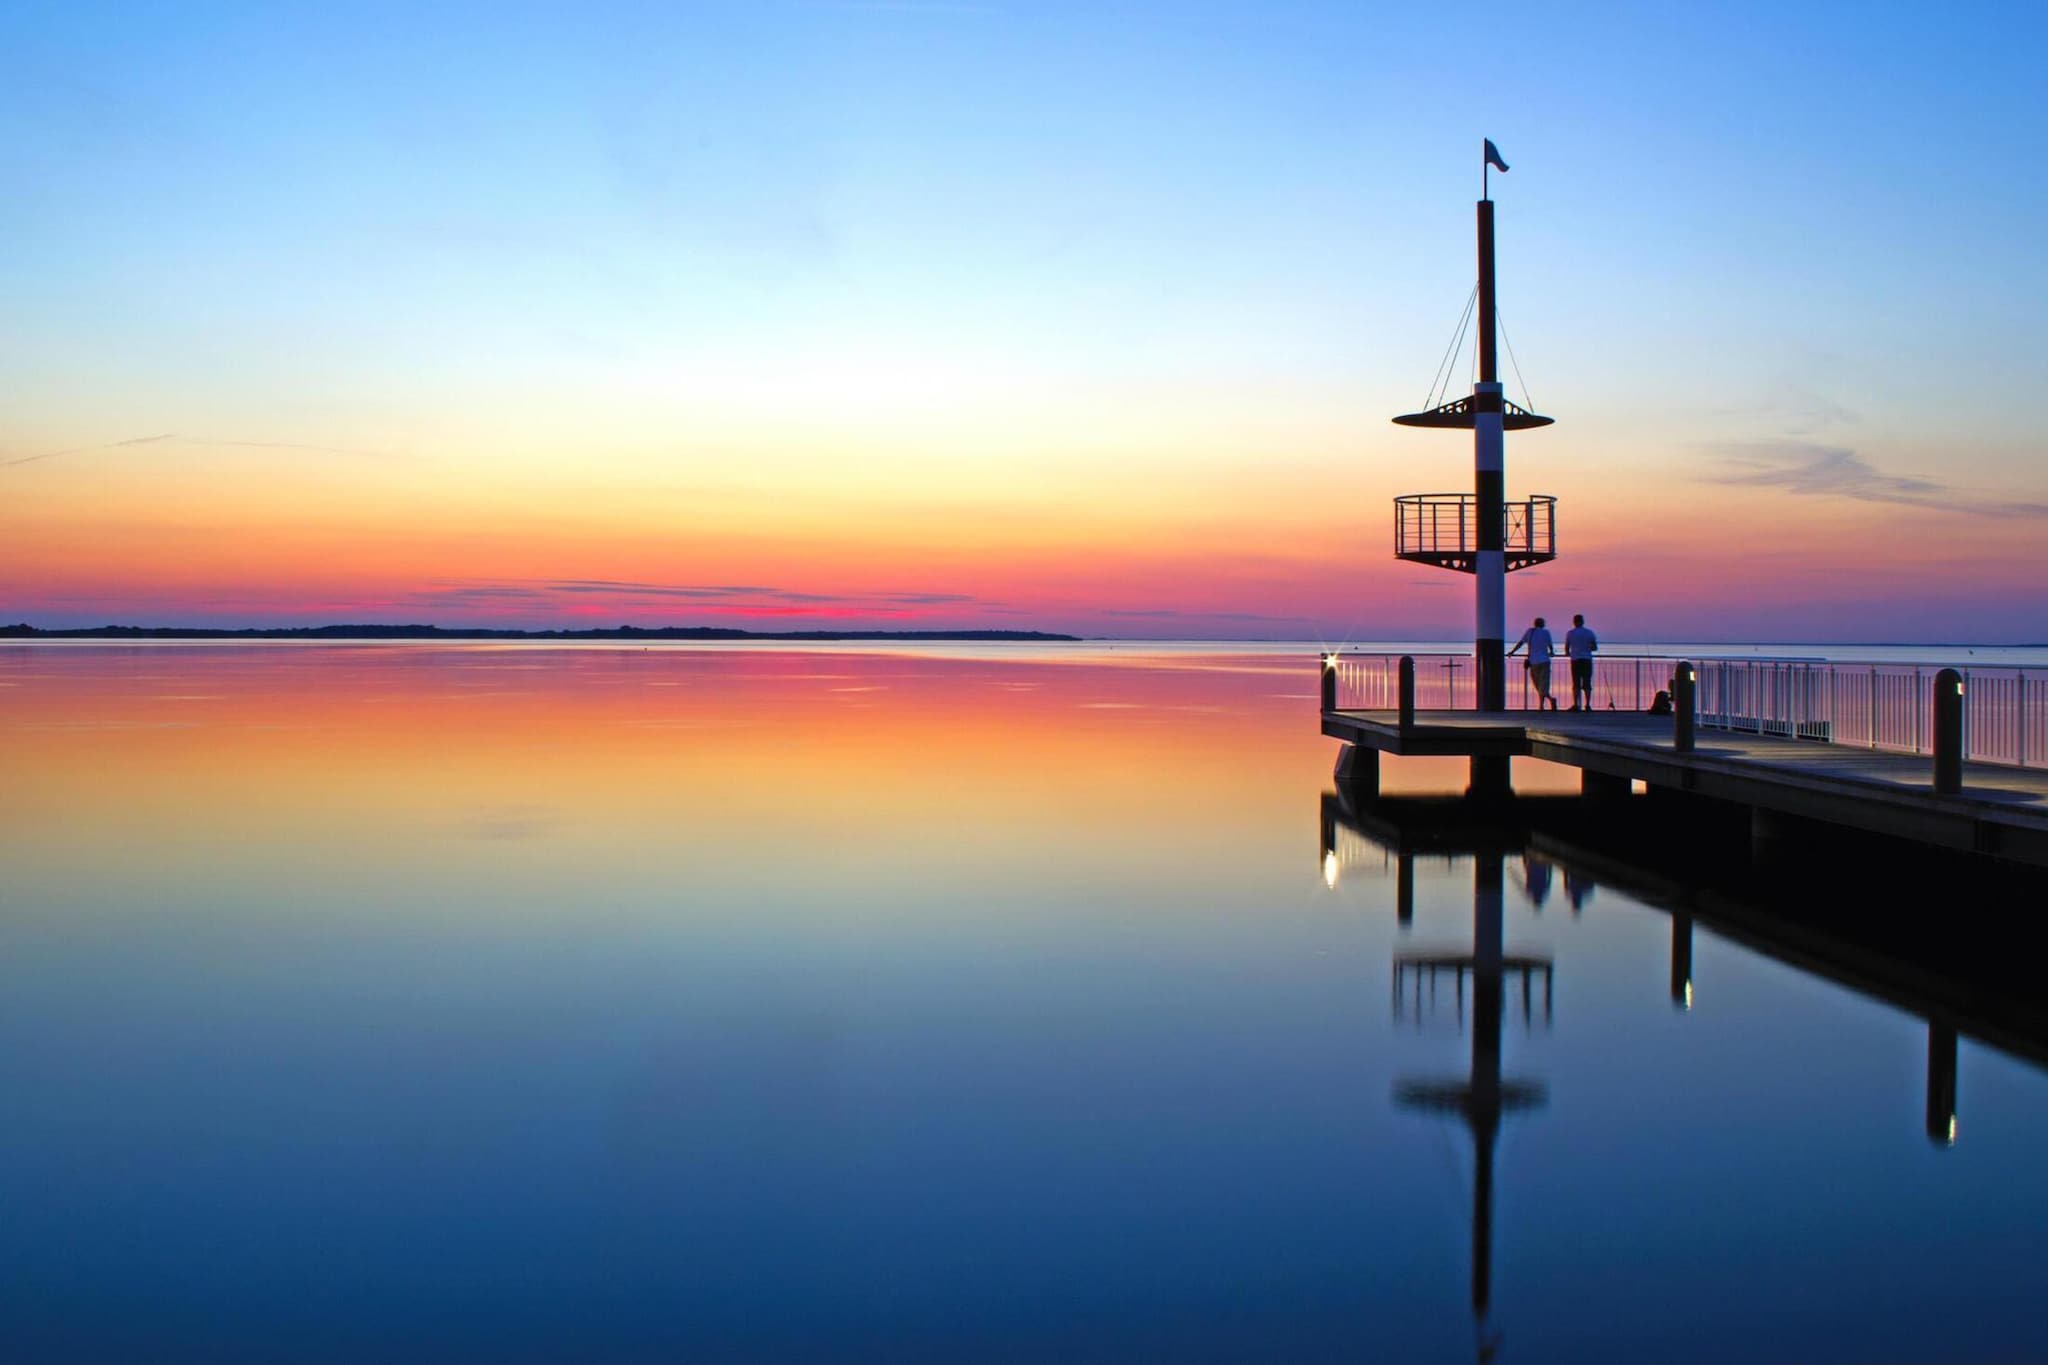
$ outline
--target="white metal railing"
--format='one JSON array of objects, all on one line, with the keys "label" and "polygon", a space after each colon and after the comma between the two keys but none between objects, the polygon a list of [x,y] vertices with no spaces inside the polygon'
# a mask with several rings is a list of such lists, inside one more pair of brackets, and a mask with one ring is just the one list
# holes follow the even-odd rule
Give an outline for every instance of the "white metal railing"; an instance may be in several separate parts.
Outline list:
[{"label": "white metal railing", "polygon": [[[1601,655],[1594,660],[1593,705],[1596,710],[1647,711],[1658,690],[1668,690],[1676,657],[1640,655]],[[1334,655],[1338,709],[1392,710],[1398,707],[1398,655],[1340,653]],[[1415,661],[1417,710],[1467,709],[1476,705],[1475,659],[1470,653],[1410,654]],[[1508,660],[1507,704],[1510,710],[1537,710],[1539,695],[1520,655]],[[1550,693],[1562,708],[1571,703],[1570,662],[1560,655],[1551,664]]]},{"label": "white metal railing", "polygon": [[[1868,749],[1928,755],[1933,752],[1932,703],[1938,667],[1908,664],[1711,659],[1700,661],[1699,721],[1703,727],[1814,739]],[[1963,756],[1966,761],[2048,769],[2048,669],[2013,667],[1958,667],[1963,683]]]},{"label": "white metal railing", "polygon": [[[1420,493],[1395,497],[1395,552],[1397,558],[1465,559],[1475,555],[1479,547],[1477,497],[1474,493]],[[1511,558],[1547,560],[1555,557],[1555,496],[1538,494],[1502,504],[1503,552]]]},{"label": "white metal railing", "polygon": [[[1906,664],[1827,662],[1819,659],[1698,658],[1697,718],[1700,728],[1780,736],[1885,751],[1927,755],[1933,754],[1932,711],[1936,666]],[[1967,761],[2048,769],[2048,668],[1971,667],[1957,669],[1963,679],[1963,756]],[[1594,662],[1594,709],[1643,712],[1670,685],[1675,657],[1602,654]],[[1399,655],[1340,653],[1332,657],[1337,710],[1395,710],[1399,702]],[[1475,660],[1468,652],[1414,654],[1417,710],[1468,710],[1475,705]],[[1510,711],[1536,710],[1536,690],[1519,659],[1511,660],[1507,702]],[[1569,661],[1559,656],[1552,665],[1551,693],[1562,705],[1571,702]]]}]

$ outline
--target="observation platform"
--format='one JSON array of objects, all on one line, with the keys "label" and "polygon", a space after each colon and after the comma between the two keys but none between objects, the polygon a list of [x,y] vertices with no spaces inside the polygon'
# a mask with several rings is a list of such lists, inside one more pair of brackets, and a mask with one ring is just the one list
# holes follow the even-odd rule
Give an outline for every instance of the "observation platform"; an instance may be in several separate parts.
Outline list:
[{"label": "observation platform", "polygon": [[1354,780],[1374,780],[1378,753],[1501,759],[1525,756],[1581,769],[1587,793],[1624,796],[1640,781],[1654,794],[1677,793],[1748,806],[1758,814],[1812,820],[2038,866],[2048,866],[2048,770],[1966,761],[1959,795],[1935,792],[1931,761],[1924,756],[1741,731],[1701,728],[1690,753],[1677,750],[1672,717],[1622,711],[1480,713],[1467,710],[1416,711],[1405,726],[1398,711],[1324,708],[1321,733],[1352,745],[1372,759],[1350,767]]},{"label": "observation platform", "polygon": [[[1477,497],[1471,493],[1417,493],[1395,498],[1395,554],[1398,559],[1466,573],[1476,573],[1479,547]],[[1555,496],[1532,495],[1519,501],[1507,501],[1503,508],[1503,566],[1507,573],[1555,560]]]}]

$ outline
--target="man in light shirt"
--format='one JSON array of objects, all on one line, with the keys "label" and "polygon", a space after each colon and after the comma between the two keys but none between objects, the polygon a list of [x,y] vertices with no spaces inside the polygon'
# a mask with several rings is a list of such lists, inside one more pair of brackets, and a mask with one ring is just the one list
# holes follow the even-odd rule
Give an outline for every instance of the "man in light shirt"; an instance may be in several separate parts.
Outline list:
[{"label": "man in light shirt", "polygon": [[1526,646],[1528,653],[1525,668],[1539,698],[1539,711],[1544,709],[1557,710],[1557,704],[1550,688],[1551,661],[1555,652],[1553,637],[1546,627],[1545,618],[1536,617],[1533,624],[1507,652],[1510,658]]},{"label": "man in light shirt", "polygon": [[1586,627],[1584,615],[1575,615],[1573,628],[1565,635],[1565,649],[1570,661],[1573,696],[1572,711],[1582,710],[1581,699],[1583,695],[1583,709],[1590,711],[1593,707],[1593,656],[1598,648],[1598,641],[1593,631]]}]

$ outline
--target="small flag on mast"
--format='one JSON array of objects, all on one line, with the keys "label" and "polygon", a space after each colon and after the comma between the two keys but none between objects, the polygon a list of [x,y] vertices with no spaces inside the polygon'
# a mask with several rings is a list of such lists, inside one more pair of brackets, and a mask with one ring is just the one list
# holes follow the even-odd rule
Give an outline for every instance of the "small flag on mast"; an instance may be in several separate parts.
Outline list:
[{"label": "small flag on mast", "polygon": [[1490,139],[1485,139],[1484,144],[1484,159],[1489,165],[1506,173],[1510,169]]}]

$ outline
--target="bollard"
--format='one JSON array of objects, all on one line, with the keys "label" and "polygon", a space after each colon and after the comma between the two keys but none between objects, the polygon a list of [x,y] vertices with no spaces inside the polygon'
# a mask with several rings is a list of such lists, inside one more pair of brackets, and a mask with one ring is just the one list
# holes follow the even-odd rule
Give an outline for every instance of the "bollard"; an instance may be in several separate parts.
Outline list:
[{"label": "bollard", "polygon": [[1404,729],[1411,728],[1415,722],[1415,664],[1412,656],[1403,655],[1398,661],[1398,724]]},{"label": "bollard", "polygon": [[1688,661],[1680,661],[1676,667],[1672,681],[1672,694],[1674,725],[1674,750],[1685,754],[1694,751],[1696,714],[1697,678],[1695,667]]},{"label": "bollard", "polygon": [[1338,656],[1334,654],[1322,655],[1321,665],[1321,707],[1324,713],[1334,712],[1337,708],[1338,678],[1337,673]]},{"label": "bollard", "polygon": [[1958,794],[1962,786],[1963,682],[1959,671],[1945,667],[1936,674],[1933,685],[1932,724],[1934,757],[1933,786],[1937,794]]}]

